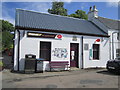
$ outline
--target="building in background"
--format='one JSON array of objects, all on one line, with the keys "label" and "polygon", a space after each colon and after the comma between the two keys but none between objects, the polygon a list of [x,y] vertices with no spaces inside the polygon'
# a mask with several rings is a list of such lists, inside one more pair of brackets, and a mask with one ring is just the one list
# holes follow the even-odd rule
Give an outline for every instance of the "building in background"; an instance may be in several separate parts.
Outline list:
[{"label": "building in background", "polygon": [[118,56],[120,56],[120,28],[119,23],[120,25],[120,20],[115,20],[102,17],[98,16],[98,9],[97,11],[96,6],[93,6],[93,9],[91,6],[88,13],[88,17],[89,21],[90,21],[96,25],[103,30],[104,30],[104,32],[108,33],[109,37],[110,35],[110,40],[109,44],[110,46],[109,45],[110,51],[109,49],[110,55],[110,59],[114,59]]}]

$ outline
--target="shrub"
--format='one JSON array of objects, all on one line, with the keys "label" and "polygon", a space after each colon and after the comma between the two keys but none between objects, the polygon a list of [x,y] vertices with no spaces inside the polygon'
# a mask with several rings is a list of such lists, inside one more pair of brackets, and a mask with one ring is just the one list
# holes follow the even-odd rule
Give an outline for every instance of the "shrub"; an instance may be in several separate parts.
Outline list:
[{"label": "shrub", "polygon": [[3,62],[1,60],[0,62],[0,67],[2,67],[3,66]]}]

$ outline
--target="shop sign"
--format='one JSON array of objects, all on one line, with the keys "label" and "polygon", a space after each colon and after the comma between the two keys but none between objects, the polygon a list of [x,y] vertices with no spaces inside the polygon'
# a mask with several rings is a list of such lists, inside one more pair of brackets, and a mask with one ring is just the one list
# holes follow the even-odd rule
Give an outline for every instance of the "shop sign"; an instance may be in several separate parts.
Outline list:
[{"label": "shop sign", "polygon": [[57,38],[60,39],[62,38],[62,35],[57,35]]},{"label": "shop sign", "polygon": [[56,38],[57,36],[57,39],[61,39],[62,37],[62,35],[52,34],[44,33],[32,32],[28,32],[27,35],[27,37],[32,37],[45,38]]},{"label": "shop sign", "polygon": [[100,39],[96,39],[96,42],[100,42]]},{"label": "shop sign", "polygon": [[73,36],[72,41],[77,41],[77,37],[75,36]]}]

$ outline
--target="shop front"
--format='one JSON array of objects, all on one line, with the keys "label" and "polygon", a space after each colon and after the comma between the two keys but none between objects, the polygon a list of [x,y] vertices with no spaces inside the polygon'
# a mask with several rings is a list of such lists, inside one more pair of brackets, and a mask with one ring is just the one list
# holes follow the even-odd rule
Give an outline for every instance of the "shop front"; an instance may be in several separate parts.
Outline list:
[{"label": "shop front", "polygon": [[[99,67],[105,67],[105,64],[109,57],[109,36],[101,31],[101,30],[89,22],[84,20],[80,20],[66,17],[62,17],[51,15],[47,15],[48,17],[47,16],[46,18],[46,14],[38,13],[30,11],[22,10],[18,10],[17,13],[19,14],[19,18],[17,15],[15,36],[14,47],[14,70],[17,71],[24,71],[25,63],[25,56],[26,54],[30,54],[35,55],[37,60],[40,60],[39,65],[42,61],[42,67],[43,71],[50,71],[50,62],[68,62],[68,69],[72,68],[70,67],[80,68]],[[38,20],[40,24],[39,24],[35,21],[35,15],[39,15],[45,21]],[[51,20],[49,24],[47,20],[48,19],[45,19],[49,17],[58,20],[57,22],[53,21]],[[34,18],[33,21],[29,21],[30,19],[25,15],[29,15],[30,13],[31,15],[29,18]],[[63,23],[62,22],[58,22],[60,20],[66,20],[63,25]],[[41,69],[40,66],[37,66],[39,71]],[[23,18],[21,15],[26,13]],[[23,19],[24,17],[25,21],[23,23]],[[34,21],[34,24],[30,24],[33,23]],[[106,56],[104,55],[107,54]]]}]

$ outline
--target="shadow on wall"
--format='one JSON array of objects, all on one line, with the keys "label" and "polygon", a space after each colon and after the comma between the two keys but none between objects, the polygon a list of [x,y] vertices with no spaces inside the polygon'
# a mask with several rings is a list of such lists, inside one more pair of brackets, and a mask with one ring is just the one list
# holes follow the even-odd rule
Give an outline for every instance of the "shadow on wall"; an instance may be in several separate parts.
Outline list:
[{"label": "shadow on wall", "polygon": [[48,62],[45,66],[45,71],[50,71],[50,64]]},{"label": "shadow on wall", "polygon": [[109,39],[107,39],[104,45],[104,48],[107,43],[108,43]]},{"label": "shadow on wall", "polygon": [[25,65],[25,58],[21,58],[19,62],[19,69],[20,71],[24,71]]}]

